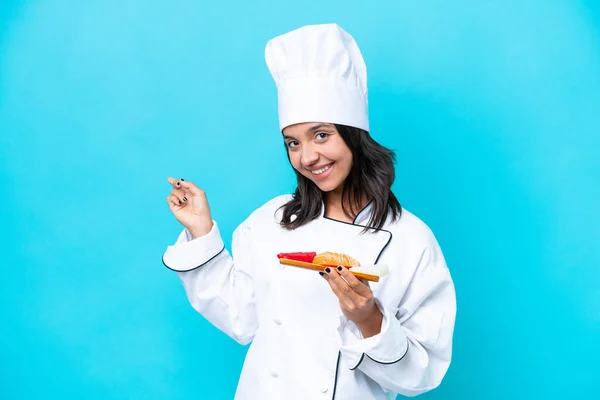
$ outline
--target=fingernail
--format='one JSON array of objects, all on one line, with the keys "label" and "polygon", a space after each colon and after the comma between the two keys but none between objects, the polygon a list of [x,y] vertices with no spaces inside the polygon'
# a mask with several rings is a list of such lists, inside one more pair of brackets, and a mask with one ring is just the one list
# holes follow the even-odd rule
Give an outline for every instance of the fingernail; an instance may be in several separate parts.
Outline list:
[{"label": "fingernail", "polygon": [[179,180],[184,181],[184,179],[182,178]]},{"label": "fingernail", "polygon": [[182,200],[187,201],[187,198],[185,197],[182,198],[184,199]]},{"label": "fingernail", "polygon": [[178,187],[180,184],[180,182],[175,183],[177,184]]},{"label": "fingernail", "polygon": [[339,266],[337,267],[338,271],[342,271],[342,266]]},{"label": "fingernail", "polygon": [[323,277],[325,274],[324,272],[319,271],[319,275]]},{"label": "fingernail", "polygon": [[332,270],[328,267],[324,270],[328,273],[332,272],[330,271]]},{"label": "fingernail", "polygon": [[181,204],[183,203],[179,200],[178,199],[179,204]]}]

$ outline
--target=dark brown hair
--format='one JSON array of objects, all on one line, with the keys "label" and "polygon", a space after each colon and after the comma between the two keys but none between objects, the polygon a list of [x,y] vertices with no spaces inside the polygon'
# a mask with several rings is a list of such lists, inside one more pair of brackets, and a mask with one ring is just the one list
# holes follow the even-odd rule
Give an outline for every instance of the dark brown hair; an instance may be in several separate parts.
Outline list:
[{"label": "dark brown hair", "polygon": [[[395,177],[395,153],[376,142],[367,131],[357,128],[338,124],[334,124],[338,132],[353,154],[353,163],[349,174],[344,183],[342,198],[342,206],[345,214],[352,218],[352,211],[356,212],[360,211],[362,199],[368,198],[372,206],[371,217],[366,226],[379,230],[383,227],[390,211],[394,221],[401,216],[402,209],[400,203],[391,190]],[[283,214],[281,224],[284,228],[291,230],[301,226],[319,217],[323,203],[324,193],[310,180],[294,169],[297,177],[297,187],[291,200],[283,206]],[[346,204],[350,204],[351,210],[346,209]],[[297,217],[292,221],[292,215]]]}]

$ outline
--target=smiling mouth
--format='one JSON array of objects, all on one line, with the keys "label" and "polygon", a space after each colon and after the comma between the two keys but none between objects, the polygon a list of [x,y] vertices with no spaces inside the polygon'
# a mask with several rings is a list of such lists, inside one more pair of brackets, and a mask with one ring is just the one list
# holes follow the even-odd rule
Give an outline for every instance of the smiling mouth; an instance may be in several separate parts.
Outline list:
[{"label": "smiling mouth", "polygon": [[325,172],[331,168],[333,164],[333,163],[330,164],[320,169],[314,170],[309,171],[314,175],[319,175]]}]

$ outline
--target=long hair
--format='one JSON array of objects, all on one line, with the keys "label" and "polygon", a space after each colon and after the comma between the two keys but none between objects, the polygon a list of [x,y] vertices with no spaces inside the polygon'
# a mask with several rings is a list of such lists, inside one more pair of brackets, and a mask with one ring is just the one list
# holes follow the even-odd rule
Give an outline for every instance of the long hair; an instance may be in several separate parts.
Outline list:
[{"label": "long hair", "polygon": [[[352,218],[355,213],[359,212],[365,198],[370,200],[372,207],[371,217],[366,226],[378,230],[383,227],[390,211],[393,221],[401,216],[402,209],[398,200],[390,189],[395,179],[395,153],[376,142],[367,131],[357,128],[344,125],[334,124],[338,132],[351,151],[353,156],[352,167],[344,183],[342,194],[342,209],[347,216]],[[297,228],[319,217],[323,205],[324,193],[310,180],[294,169],[297,179],[297,187],[291,200],[282,206],[283,210],[281,226],[290,230]],[[350,211],[345,205],[350,204]],[[297,217],[292,220],[292,214]],[[291,162],[288,151],[288,160]]]}]

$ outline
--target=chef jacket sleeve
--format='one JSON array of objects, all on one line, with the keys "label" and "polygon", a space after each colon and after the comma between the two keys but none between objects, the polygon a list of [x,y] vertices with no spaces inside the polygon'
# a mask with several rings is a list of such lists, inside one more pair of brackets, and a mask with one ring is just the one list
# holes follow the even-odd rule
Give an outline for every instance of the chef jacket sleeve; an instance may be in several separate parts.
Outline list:
[{"label": "chef jacket sleeve", "polygon": [[258,325],[255,304],[251,270],[251,248],[249,227],[245,221],[233,233],[231,256],[225,247],[217,223],[213,220],[213,227],[208,234],[194,239],[190,232],[186,229],[180,234],[175,244],[168,247],[163,256],[163,262],[167,268],[175,270],[182,281],[187,297],[193,308],[219,329],[242,345],[248,344],[253,338]]},{"label": "chef jacket sleeve", "polygon": [[358,370],[367,375],[381,386],[385,391],[397,393],[406,396],[415,396],[435,388],[440,384],[450,365],[452,350],[452,340],[456,311],[455,289],[449,272],[439,247],[435,244],[424,249],[413,277],[398,307],[388,307],[375,300],[383,315],[381,332],[373,337],[363,338],[357,326],[345,317],[341,317],[341,322],[338,328],[337,337],[342,358],[349,369]]}]

